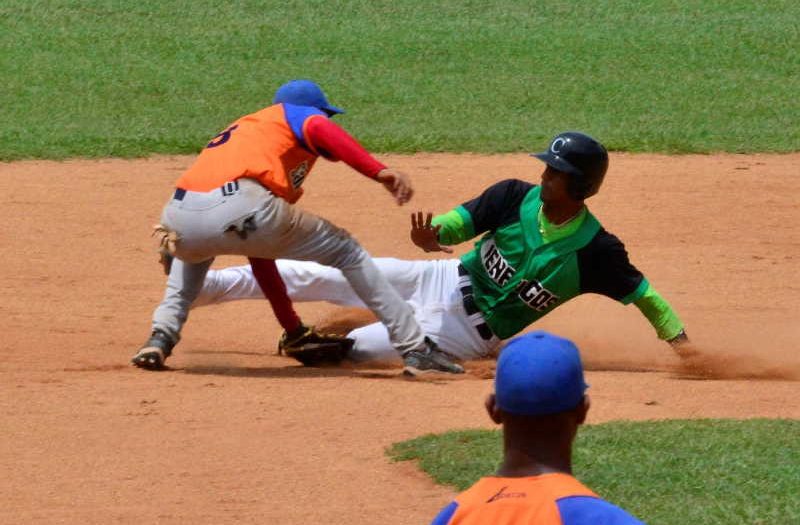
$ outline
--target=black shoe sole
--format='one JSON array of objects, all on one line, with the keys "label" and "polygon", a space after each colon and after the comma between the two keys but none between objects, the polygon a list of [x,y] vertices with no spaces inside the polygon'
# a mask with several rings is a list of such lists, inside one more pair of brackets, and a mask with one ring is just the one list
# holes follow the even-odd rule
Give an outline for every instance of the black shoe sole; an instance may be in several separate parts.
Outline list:
[{"label": "black shoe sole", "polygon": [[459,375],[464,373],[464,371],[456,372],[438,369],[420,369],[415,367],[409,366],[404,366],[402,374],[407,377],[416,377],[423,376],[431,374],[452,375]]},{"label": "black shoe sole", "polygon": [[158,357],[146,358],[143,356],[138,356],[138,355],[131,359],[131,363],[139,368],[156,371],[159,370],[164,370],[165,366],[163,360],[158,359]]}]

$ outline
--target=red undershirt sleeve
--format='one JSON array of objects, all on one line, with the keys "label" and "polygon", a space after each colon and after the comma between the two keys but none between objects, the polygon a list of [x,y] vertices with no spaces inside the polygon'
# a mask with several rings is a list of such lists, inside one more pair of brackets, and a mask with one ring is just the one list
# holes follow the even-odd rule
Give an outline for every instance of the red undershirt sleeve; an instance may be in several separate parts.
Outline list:
[{"label": "red undershirt sleeve", "polygon": [[249,258],[253,274],[263,293],[270,303],[275,316],[284,330],[288,333],[297,329],[302,322],[294,310],[292,302],[289,297],[284,283],[273,259]]},{"label": "red undershirt sleeve", "polygon": [[360,173],[374,179],[379,172],[387,167],[377,160],[368,152],[350,135],[343,129],[325,117],[312,117],[307,120],[305,127],[305,140],[311,147],[328,160],[336,161],[341,160]]}]

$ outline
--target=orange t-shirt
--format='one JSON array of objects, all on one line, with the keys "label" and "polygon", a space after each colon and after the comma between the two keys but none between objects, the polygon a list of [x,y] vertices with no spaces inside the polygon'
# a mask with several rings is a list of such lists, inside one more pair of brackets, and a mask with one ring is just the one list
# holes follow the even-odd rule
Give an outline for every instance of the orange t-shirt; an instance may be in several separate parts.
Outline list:
[{"label": "orange t-shirt", "polygon": [[[304,148],[290,127],[283,104],[277,104],[240,118],[213,139],[201,153],[194,163],[176,182],[176,187],[191,191],[207,192],[220,187],[227,182],[245,177],[254,179],[280,197],[291,203],[297,202],[303,192],[301,186],[306,176],[310,171],[319,155],[309,143]],[[313,117],[326,118],[319,115],[311,115],[302,125],[303,131]]]},{"label": "orange t-shirt", "polygon": [[563,525],[556,501],[569,496],[581,496],[598,497],[570,474],[553,473],[530,477],[514,478],[492,477],[483,478],[456,498],[457,508],[448,522],[449,525],[520,525],[524,524],[553,525]]}]

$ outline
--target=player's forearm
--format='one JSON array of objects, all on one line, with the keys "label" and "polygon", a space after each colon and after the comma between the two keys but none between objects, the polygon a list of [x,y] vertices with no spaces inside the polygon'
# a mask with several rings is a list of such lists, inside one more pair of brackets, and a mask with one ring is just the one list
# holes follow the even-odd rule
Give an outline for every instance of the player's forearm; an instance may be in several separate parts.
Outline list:
[{"label": "player's forearm", "polygon": [[440,226],[438,237],[439,241],[442,245],[455,245],[475,237],[474,228],[469,213],[461,206],[460,206],[444,214],[435,216],[430,223],[434,226]]},{"label": "player's forearm", "polygon": [[350,135],[343,129],[326,118],[320,117],[309,118],[305,131],[306,140],[316,151],[330,160],[341,160],[360,173],[374,179],[379,172],[387,167],[377,160]]},{"label": "player's forearm", "polygon": [[638,299],[634,303],[655,329],[660,339],[670,341],[679,335],[683,329],[683,324],[669,303],[649,284],[648,287],[643,295]]}]

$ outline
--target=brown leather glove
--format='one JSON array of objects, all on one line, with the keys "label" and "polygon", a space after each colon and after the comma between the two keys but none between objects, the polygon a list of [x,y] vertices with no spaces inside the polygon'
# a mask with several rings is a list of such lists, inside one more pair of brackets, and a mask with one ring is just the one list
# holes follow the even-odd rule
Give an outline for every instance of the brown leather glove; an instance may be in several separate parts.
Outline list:
[{"label": "brown leather glove", "polygon": [[353,347],[355,340],[348,338],[329,334],[319,333],[312,327],[303,326],[302,334],[291,337],[285,331],[280,340],[278,346],[278,353],[295,359],[305,366],[314,367],[337,365],[347,358],[348,354]]}]

